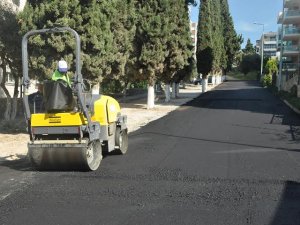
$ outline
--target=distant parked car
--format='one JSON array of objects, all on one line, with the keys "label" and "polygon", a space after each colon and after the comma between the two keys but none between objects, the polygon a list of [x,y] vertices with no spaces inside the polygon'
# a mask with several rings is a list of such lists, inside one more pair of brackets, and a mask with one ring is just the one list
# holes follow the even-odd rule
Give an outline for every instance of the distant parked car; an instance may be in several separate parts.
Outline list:
[{"label": "distant parked car", "polygon": [[194,80],[194,84],[197,85],[201,85],[202,83],[202,79],[200,78],[196,78],[198,79]]}]

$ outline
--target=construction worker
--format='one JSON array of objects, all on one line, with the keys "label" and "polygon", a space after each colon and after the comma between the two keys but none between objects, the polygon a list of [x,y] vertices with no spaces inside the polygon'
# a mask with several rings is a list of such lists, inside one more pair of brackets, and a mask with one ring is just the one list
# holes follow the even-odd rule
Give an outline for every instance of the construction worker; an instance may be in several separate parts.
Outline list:
[{"label": "construction worker", "polygon": [[52,80],[56,81],[59,80],[64,80],[71,88],[71,83],[68,75],[67,74],[68,70],[68,66],[66,61],[64,60],[60,60],[58,63],[57,69],[55,71],[52,76]]}]

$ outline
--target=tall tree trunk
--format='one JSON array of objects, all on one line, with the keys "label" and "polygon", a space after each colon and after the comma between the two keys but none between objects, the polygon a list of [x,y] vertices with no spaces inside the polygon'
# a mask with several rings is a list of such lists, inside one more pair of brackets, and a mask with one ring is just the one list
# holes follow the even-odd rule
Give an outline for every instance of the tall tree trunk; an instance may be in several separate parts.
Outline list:
[{"label": "tall tree trunk", "polygon": [[7,97],[11,97],[10,94],[5,85],[6,81],[7,75],[6,67],[4,65],[2,68],[2,74],[0,74],[0,83],[1,81],[0,85],[4,92]]},{"label": "tall tree trunk", "polygon": [[175,99],[176,97],[176,84],[174,81],[172,84],[172,98]]},{"label": "tall tree trunk", "polygon": [[18,104],[18,99],[17,97],[13,97],[11,100],[11,109],[10,116],[10,120],[14,120],[16,117],[18,109],[18,105],[17,102]]},{"label": "tall tree trunk", "polygon": [[6,120],[10,120],[11,108],[11,98],[10,94],[5,85],[7,74],[6,65],[4,64],[2,64],[2,77],[0,78],[1,80],[1,85],[0,85],[3,90],[5,94],[7,99],[6,100],[6,108],[4,114],[4,119]]},{"label": "tall tree trunk", "polygon": [[179,95],[179,83],[176,83],[176,90],[175,88],[176,92],[176,99]]},{"label": "tall tree trunk", "polygon": [[207,88],[208,78],[206,77],[202,79],[202,93],[203,93],[207,92]]},{"label": "tall tree trunk", "polygon": [[100,94],[100,83],[98,83],[92,87],[92,94]]},{"label": "tall tree trunk", "polygon": [[165,94],[165,102],[170,102],[171,97],[170,96],[170,84],[168,83],[169,84],[165,84],[164,90]]},{"label": "tall tree trunk", "polygon": [[155,96],[154,85],[150,85],[149,83],[148,87],[148,91],[147,102],[147,109],[151,109],[155,107]]},{"label": "tall tree trunk", "polygon": [[124,83],[124,87],[122,92],[123,96],[124,99],[127,95],[128,85],[129,87],[130,83],[129,81],[125,81]]},{"label": "tall tree trunk", "polygon": [[12,103],[10,95],[8,98],[7,96],[6,103],[6,109],[4,113],[4,120],[8,121],[10,120],[11,108],[11,101]]},{"label": "tall tree trunk", "polygon": [[17,103],[19,91],[18,92],[19,85],[19,81],[18,77],[14,76],[15,83],[14,86],[14,93],[13,98],[11,104],[10,120],[14,120],[16,117],[18,109],[17,107],[18,105]]}]

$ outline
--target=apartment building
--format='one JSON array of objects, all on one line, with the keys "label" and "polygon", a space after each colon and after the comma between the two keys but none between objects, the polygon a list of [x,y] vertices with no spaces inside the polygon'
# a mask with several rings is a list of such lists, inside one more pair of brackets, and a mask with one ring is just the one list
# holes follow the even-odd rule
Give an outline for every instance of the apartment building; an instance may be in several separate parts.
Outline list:
[{"label": "apartment building", "polygon": [[279,13],[278,20],[278,24],[280,24],[279,32],[278,37],[278,49],[280,52],[280,68],[277,86],[281,90],[290,91],[293,86],[297,84],[298,90],[298,95],[300,94],[299,83],[299,78],[300,46],[300,0],[283,0],[283,10]]},{"label": "apartment building", "polygon": [[261,49],[262,41],[264,45],[263,48],[264,52],[263,52],[264,57],[273,58],[277,57],[276,56],[277,50],[277,37],[278,33],[276,32],[267,32],[269,33],[264,33],[261,37],[261,39],[256,41],[256,47],[255,45],[256,51],[256,53],[260,55],[262,54],[262,47]]},{"label": "apartment building", "polygon": [[261,41],[260,40],[256,40],[256,43],[255,48],[256,54],[260,54],[261,45]]}]

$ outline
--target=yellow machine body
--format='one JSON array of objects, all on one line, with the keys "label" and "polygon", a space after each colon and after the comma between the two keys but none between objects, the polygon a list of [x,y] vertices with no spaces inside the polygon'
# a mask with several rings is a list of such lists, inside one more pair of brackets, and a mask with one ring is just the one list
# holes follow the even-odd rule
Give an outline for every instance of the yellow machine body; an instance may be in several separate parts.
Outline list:
[{"label": "yellow machine body", "polygon": [[[57,127],[64,126],[62,127],[71,126],[79,126],[87,124],[87,120],[82,113],[76,112],[71,112],[67,113],[47,113],[31,114],[31,127]],[[94,112],[91,116],[91,120],[99,122],[101,126],[106,126],[117,121],[118,116],[120,112],[120,106],[118,102],[113,98],[105,95],[101,95],[100,99],[96,100],[93,104],[94,104]]]},{"label": "yellow machine body", "polygon": [[100,99],[95,101],[94,106],[94,115],[91,116],[92,121],[97,121],[99,122],[101,126],[106,125],[108,125],[117,121],[117,118],[121,111],[119,103],[113,98],[108,96],[102,95]]},{"label": "yellow machine body", "polygon": [[87,121],[86,120],[82,113],[64,113],[46,114],[42,113],[40,114],[32,114],[31,117],[31,127],[45,127],[72,126],[78,126],[85,125]]}]

